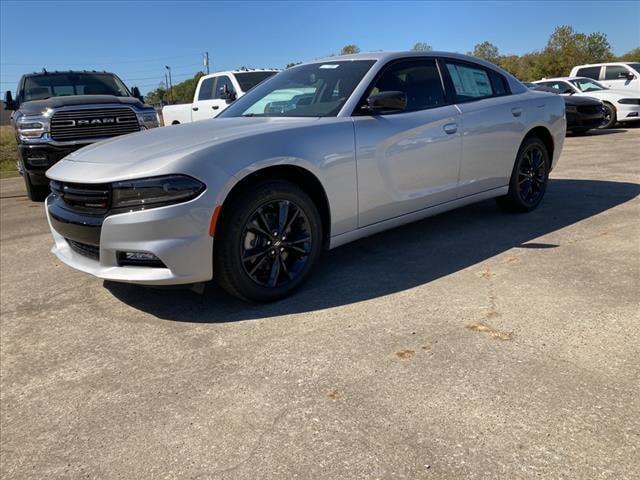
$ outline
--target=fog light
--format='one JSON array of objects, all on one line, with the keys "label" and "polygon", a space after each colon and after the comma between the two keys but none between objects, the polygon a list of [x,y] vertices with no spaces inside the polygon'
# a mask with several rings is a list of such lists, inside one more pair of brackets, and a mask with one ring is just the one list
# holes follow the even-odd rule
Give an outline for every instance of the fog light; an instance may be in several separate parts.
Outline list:
[{"label": "fog light", "polygon": [[166,266],[155,254],[148,252],[128,252],[117,252],[118,262],[119,266],[143,266],[159,268],[166,268]]},{"label": "fog light", "polygon": [[47,167],[49,163],[47,157],[45,156],[37,156],[33,155],[35,156],[29,156],[27,157],[27,161],[31,166],[40,167]]}]

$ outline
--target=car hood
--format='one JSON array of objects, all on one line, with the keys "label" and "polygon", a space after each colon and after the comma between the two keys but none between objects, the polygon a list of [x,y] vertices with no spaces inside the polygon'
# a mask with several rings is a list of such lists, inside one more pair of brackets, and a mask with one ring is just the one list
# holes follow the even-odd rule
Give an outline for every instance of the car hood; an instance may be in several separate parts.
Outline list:
[{"label": "car hood", "polygon": [[187,124],[157,128],[113,138],[87,146],[70,154],[47,171],[47,177],[57,180],[96,183],[166,173],[172,164],[192,156],[206,155],[209,161],[216,162],[215,155],[208,155],[218,145],[260,134],[298,127],[318,122],[319,118],[292,118],[257,117],[253,118],[225,118],[205,120]]},{"label": "car hood", "polygon": [[608,89],[604,90],[586,92],[575,94],[583,97],[592,97],[600,99],[605,99],[611,101],[616,101],[622,98],[635,98],[636,95],[632,92],[621,90]]},{"label": "car hood", "polygon": [[144,107],[151,108],[150,106],[146,105],[138,99],[133,97],[119,97],[108,95],[76,95],[72,96],[64,96],[52,97],[45,99],[28,101],[20,104],[19,111],[25,114],[39,114],[44,112],[49,108],[58,108],[68,106],[116,104],[132,106],[140,109]]},{"label": "car hood", "polygon": [[598,99],[593,97],[579,96],[574,95],[570,96],[563,96],[566,105],[578,106],[583,105],[581,106],[594,105],[601,105],[602,102]]}]

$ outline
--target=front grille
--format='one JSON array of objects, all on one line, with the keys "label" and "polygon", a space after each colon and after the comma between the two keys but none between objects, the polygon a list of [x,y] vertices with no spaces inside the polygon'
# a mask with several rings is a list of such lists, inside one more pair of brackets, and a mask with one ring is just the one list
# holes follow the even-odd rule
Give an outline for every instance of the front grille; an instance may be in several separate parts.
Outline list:
[{"label": "front grille", "polygon": [[111,199],[111,191],[108,184],[84,184],[60,182],[51,180],[50,185],[52,193],[57,196],[72,210],[85,213],[102,214],[106,213],[109,208]]},{"label": "front grille", "polygon": [[79,242],[67,238],[65,239],[72,250],[77,253],[91,259],[95,260],[99,260],[99,248],[100,247]]},{"label": "front grille", "polygon": [[597,114],[602,112],[603,111],[601,106],[599,105],[581,105],[583,106],[578,106],[577,109],[580,113],[587,114]]},{"label": "front grille", "polygon": [[139,131],[139,126],[137,116],[131,108],[125,107],[118,108],[90,109],[76,109],[59,111],[53,114],[50,126],[51,138],[56,141],[66,141],[103,138],[116,136]]}]

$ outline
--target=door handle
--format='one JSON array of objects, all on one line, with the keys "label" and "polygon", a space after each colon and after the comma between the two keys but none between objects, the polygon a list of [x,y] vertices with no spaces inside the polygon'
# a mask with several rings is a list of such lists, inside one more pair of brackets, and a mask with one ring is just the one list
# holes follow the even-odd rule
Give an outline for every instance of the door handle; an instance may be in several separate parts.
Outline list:
[{"label": "door handle", "polygon": [[219,106],[215,105],[211,106],[211,108],[215,110],[219,109]]},{"label": "door handle", "polygon": [[457,132],[457,124],[453,123],[448,123],[450,124],[446,124],[443,126],[443,130],[448,134],[453,134]]},{"label": "door handle", "polygon": [[193,112],[194,111],[198,111],[199,109],[199,107],[192,107]]},{"label": "door handle", "polygon": [[516,107],[511,109],[512,115],[515,117],[519,117],[522,113],[522,108]]}]

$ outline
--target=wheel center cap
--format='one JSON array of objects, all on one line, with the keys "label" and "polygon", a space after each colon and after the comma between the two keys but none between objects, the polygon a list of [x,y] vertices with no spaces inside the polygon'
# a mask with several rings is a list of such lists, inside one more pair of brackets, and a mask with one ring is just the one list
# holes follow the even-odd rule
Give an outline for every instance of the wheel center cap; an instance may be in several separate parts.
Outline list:
[{"label": "wheel center cap", "polygon": [[274,247],[279,247],[281,245],[281,241],[280,240],[276,240],[274,243]]}]

